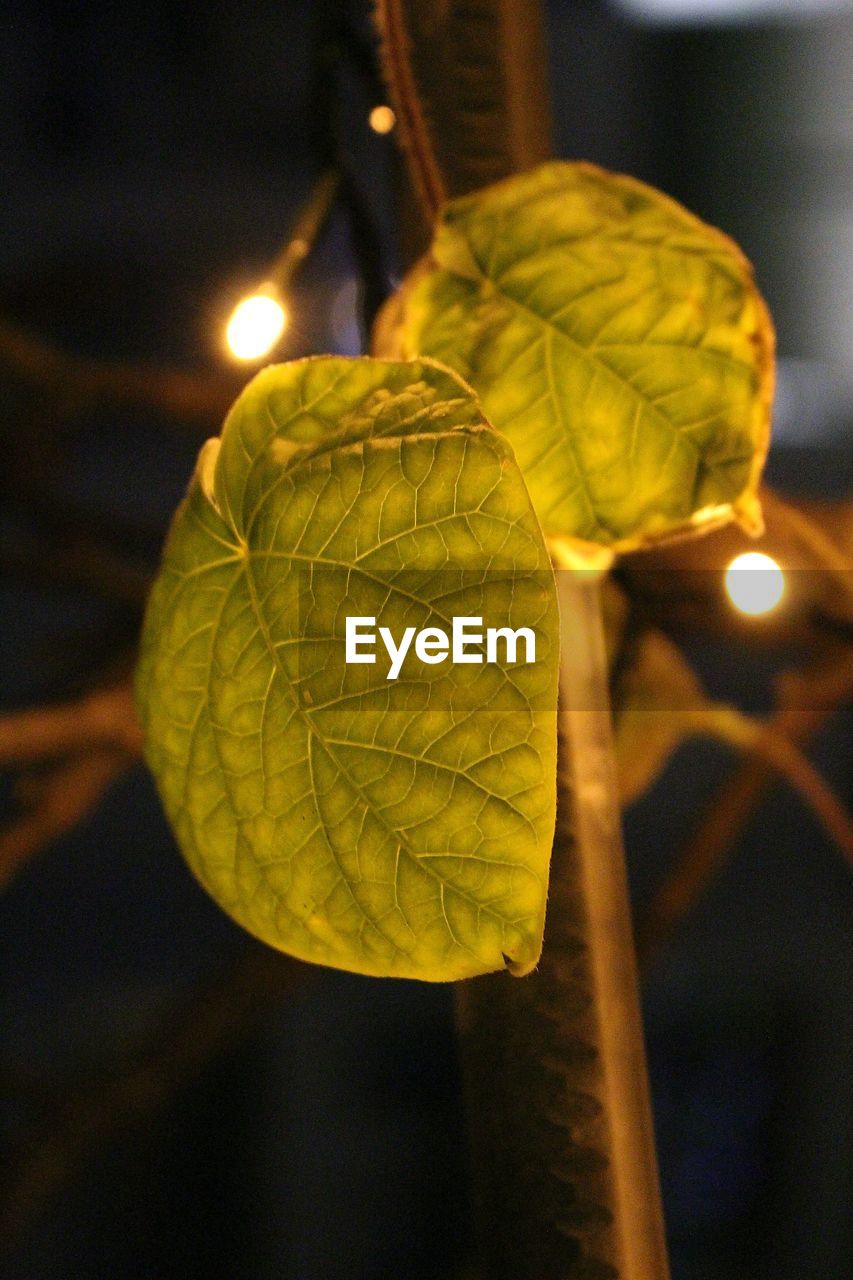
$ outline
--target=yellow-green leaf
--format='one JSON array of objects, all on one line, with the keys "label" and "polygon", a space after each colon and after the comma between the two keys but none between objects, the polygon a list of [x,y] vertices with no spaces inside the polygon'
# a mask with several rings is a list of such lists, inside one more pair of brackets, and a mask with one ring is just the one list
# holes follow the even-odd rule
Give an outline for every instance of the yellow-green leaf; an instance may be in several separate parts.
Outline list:
[{"label": "yellow-green leaf", "polygon": [[773,329],[745,257],[731,240],[646,184],[587,164],[554,162],[445,205],[427,265],[419,267],[397,304],[397,325],[385,317],[384,336],[402,355],[430,354],[456,369],[476,389],[488,420],[511,441],[546,533],[625,550],[686,530],[737,518],[748,528],[761,527],[756,487],[768,444],[773,352]]},{"label": "yellow-green leaf", "polygon": [[[510,447],[484,420],[473,395],[455,375],[433,363],[319,358],[268,368],[246,388],[226,420],[221,439],[205,445],[186,500],[176,517],[146,616],[137,686],[149,762],[184,855],[204,886],[232,916],[258,937],[299,957],[365,973],[444,981],[509,966],[522,972],[536,963],[541,944],[555,804],[555,733],[558,627],[554,580],[542,534]],[[406,627],[447,627],[454,616],[483,617],[484,626],[535,627],[536,661],[477,665],[427,664],[410,652],[394,680],[379,655],[373,665],[346,663],[346,617],[373,617],[399,641]]]}]

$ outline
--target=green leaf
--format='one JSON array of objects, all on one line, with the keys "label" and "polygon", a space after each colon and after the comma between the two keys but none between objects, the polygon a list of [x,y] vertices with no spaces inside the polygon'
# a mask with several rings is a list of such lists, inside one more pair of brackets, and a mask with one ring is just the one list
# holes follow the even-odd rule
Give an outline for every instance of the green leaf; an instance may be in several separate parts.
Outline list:
[{"label": "green leaf", "polygon": [[431,354],[457,370],[476,389],[488,420],[511,441],[547,535],[585,540],[621,551],[686,530],[736,518],[753,530],[761,526],[756,490],[768,443],[772,377],[773,330],[745,258],[733,242],[657,191],[629,177],[609,174],[590,165],[554,162],[444,206],[428,263],[419,267],[394,307],[398,317],[385,316],[379,339],[400,355]]},{"label": "green leaf", "polygon": [[[523,971],[535,964],[540,951],[555,804],[555,733],[558,627],[554,581],[541,531],[509,445],[486,424],[471,393],[457,377],[428,360],[407,364],[325,357],[267,368],[250,383],[228,416],[220,439],[204,446],[189,494],[176,516],[146,616],[137,686],[149,761],[182,850],[199,879],[232,916],[261,939],[302,958],[370,974],[448,980],[504,967]],[[485,625],[535,628],[536,662],[426,665],[410,652],[396,680],[389,680],[380,649],[374,666],[345,663],[345,617],[372,616],[398,639],[406,627],[450,626],[453,616],[483,617]]]}]

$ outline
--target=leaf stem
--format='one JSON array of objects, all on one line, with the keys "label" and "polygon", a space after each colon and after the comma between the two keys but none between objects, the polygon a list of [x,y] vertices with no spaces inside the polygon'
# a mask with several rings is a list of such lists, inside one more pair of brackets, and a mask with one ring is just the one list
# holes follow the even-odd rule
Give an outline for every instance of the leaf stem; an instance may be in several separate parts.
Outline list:
[{"label": "leaf stem", "polygon": [[471,1158],[473,1214],[484,1275],[491,1280],[666,1280],[668,1273],[656,1171],[612,751],[599,587],[593,575],[560,569],[557,574],[562,633],[562,675],[556,834],[552,853],[544,944],[539,968],[525,978],[496,973],[457,986],[457,1006]]},{"label": "leaf stem", "polygon": [[607,667],[598,574],[559,569],[557,578],[561,617],[560,729],[568,745],[567,777],[560,780],[572,788],[576,861],[584,895],[592,988],[597,1024],[613,1182],[614,1233],[620,1275],[626,1280],[665,1280],[668,1270],[653,1135],[620,818],[607,685]]}]

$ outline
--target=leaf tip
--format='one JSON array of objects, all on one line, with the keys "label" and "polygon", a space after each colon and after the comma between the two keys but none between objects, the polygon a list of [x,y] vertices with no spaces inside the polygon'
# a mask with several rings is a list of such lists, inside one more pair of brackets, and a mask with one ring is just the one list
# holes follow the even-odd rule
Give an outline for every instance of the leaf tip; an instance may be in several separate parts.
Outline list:
[{"label": "leaf tip", "polygon": [[758,538],[765,532],[765,526],[761,504],[758,498],[754,493],[743,494],[736,505],[734,511],[738,523],[747,535],[753,538]]},{"label": "leaf tip", "polygon": [[535,970],[538,964],[540,956],[538,952],[534,957],[523,960],[516,960],[504,953],[501,954],[507,971],[512,977],[522,978],[527,976]]}]

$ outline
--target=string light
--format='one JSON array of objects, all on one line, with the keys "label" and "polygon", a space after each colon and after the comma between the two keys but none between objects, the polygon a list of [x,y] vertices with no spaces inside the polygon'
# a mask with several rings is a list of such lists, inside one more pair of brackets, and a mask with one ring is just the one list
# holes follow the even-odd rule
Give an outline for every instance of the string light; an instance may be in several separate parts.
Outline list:
[{"label": "string light", "polygon": [[373,107],[369,114],[368,121],[370,128],[376,133],[382,135],[390,133],[396,124],[396,114],[390,106],[385,104],[381,104]]},{"label": "string light", "polygon": [[782,569],[771,556],[759,552],[749,552],[735,556],[725,573],[725,586],[732,604],[741,612],[750,616],[759,616],[770,612],[778,605],[785,591],[785,581]]},{"label": "string light", "polygon": [[232,312],[226,327],[226,342],[229,351],[234,358],[243,361],[255,361],[264,357],[275,347],[287,324],[287,313],[275,289],[262,287],[239,302]]},{"label": "string light", "polygon": [[340,175],[336,169],[327,169],[316,180],[308,198],[298,211],[287,238],[276,257],[264,273],[264,282],[243,298],[233,310],[225,328],[225,348],[232,358],[242,361],[257,361],[268,355],[279,341],[289,322],[289,317],[284,301],[290,294],[293,279],[316,242],[333,209],[340,185]]}]

